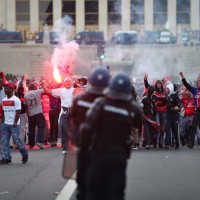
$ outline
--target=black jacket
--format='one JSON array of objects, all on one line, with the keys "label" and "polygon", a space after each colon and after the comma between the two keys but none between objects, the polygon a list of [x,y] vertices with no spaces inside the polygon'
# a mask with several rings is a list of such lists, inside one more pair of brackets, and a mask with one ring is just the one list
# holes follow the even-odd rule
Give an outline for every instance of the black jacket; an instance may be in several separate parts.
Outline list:
[{"label": "black jacket", "polygon": [[[140,128],[142,124],[142,109],[137,103],[124,101],[120,100],[113,100],[105,97],[103,98],[99,98],[95,101],[94,106],[89,109],[87,113],[86,121],[84,123],[82,127],[83,133],[83,143],[85,140],[87,146],[91,146],[94,151],[109,152],[117,151],[124,152],[128,149],[126,145],[129,140],[130,133],[132,128]],[[84,131],[84,127],[86,127],[86,131]],[[93,138],[93,140],[90,139]]]},{"label": "black jacket", "polygon": [[84,92],[86,93],[82,93],[76,96],[75,97],[72,104],[70,118],[70,125],[73,133],[73,137],[75,141],[74,141],[79,147],[81,136],[79,132],[79,127],[83,121],[84,121],[87,110],[92,106],[94,100],[98,97],[102,96],[103,95],[99,95],[93,94],[89,92]]},{"label": "black jacket", "polygon": [[[169,97],[169,98],[167,106],[167,113],[176,113],[180,112],[182,105],[182,103],[177,93],[176,92],[172,93]],[[179,109],[177,110],[174,109],[177,105]]]},{"label": "black jacket", "polygon": [[145,116],[149,116],[156,115],[157,113],[157,112],[154,99],[153,100],[153,96],[149,95],[145,95],[142,100],[143,106],[143,111]]}]

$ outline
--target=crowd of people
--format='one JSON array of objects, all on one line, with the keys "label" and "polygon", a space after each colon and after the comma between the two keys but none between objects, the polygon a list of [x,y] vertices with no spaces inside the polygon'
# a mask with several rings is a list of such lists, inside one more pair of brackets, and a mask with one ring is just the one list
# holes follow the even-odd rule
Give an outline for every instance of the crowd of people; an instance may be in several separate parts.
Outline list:
[{"label": "crowd of people", "polygon": [[[1,164],[7,164],[11,163],[12,158],[10,150],[12,143],[18,148],[22,156],[22,163],[25,164],[28,160],[28,153],[27,148],[33,149],[36,144],[42,150],[47,142],[53,147],[57,146],[59,135],[61,138],[62,153],[66,153],[70,147],[70,143],[78,148],[77,161],[77,180],[78,186],[77,199],[85,199],[87,193],[88,198],[93,200],[100,196],[105,200],[108,195],[110,199],[123,199],[124,194],[126,162],[130,155],[131,149],[145,148],[146,150],[155,149],[169,149],[173,148],[177,150],[182,146],[186,146],[192,149],[196,142],[200,146],[200,135],[199,131],[200,119],[200,76],[196,79],[196,86],[187,82],[182,72],[180,72],[181,83],[175,83],[165,79],[157,80],[151,83],[149,82],[147,73],[144,76],[143,90],[142,94],[137,94],[137,87],[131,81],[130,77],[124,73],[118,73],[112,76],[107,68],[99,67],[93,70],[88,78],[74,78],[70,76],[65,77],[61,83],[50,82],[44,79],[39,82],[32,80],[27,81],[24,77],[16,83],[5,80],[3,72],[0,73],[0,124],[1,128],[0,161]],[[115,180],[112,185],[104,184],[110,179]],[[120,175],[120,182],[117,180]],[[101,171],[98,170],[101,165]]]}]

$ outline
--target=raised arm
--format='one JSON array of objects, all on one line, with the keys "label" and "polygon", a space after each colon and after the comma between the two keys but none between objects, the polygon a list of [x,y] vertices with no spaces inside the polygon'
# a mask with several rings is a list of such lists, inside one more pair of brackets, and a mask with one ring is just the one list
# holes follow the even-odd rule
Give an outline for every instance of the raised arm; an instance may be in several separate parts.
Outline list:
[{"label": "raised arm", "polygon": [[145,73],[144,76],[144,83],[146,90],[149,86],[148,79],[148,74]]},{"label": "raised arm", "polygon": [[190,91],[192,90],[192,86],[187,82],[183,74],[183,72],[181,72],[179,73],[183,83],[186,88]]},{"label": "raised arm", "polygon": [[52,90],[48,88],[47,89],[47,85],[45,81],[42,81],[41,84],[42,89],[43,89],[45,94],[47,94],[52,95]]}]

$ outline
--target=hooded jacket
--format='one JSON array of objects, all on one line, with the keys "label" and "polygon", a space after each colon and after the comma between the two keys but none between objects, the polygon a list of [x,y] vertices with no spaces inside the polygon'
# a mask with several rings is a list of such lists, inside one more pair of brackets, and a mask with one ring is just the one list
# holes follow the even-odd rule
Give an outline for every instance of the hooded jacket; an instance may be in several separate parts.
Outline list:
[{"label": "hooded jacket", "polygon": [[[166,112],[167,110],[167,103],[168,99],[167,95],[164,90],[162,82],[163,81],[157,80],[155,84],[155,89],[153,97],[156,107],[156,110],[159,112]],[[146,80],[144,80],[145,87],[148,88],[149,86],[148,81]],[[157,86],[158,82],[159,83],[161,84],[161,88],[159,89]]]},{"label": "hooded jacket", "polygon": [[[182,103],[178,95],[174,90],[174,88],[173,84],[168,84],[167,87],[169,90],[168,98],[169,98],[167,106],[167,113],[176,113],[180,112],[182,105]],[[175,110],[175,106],[176,107],[180,108],[177,110]]]},{"label": "hooded jacket", "polygon": [[149,116],[156,115],[156,109],[153,98],[153,95],[152,95],[155,90],[155,88],[153,86],[149,85],[148,90],[148,91],[147,95],[144,96],[142,100],[143,107],[143,111],[145,116]]}]

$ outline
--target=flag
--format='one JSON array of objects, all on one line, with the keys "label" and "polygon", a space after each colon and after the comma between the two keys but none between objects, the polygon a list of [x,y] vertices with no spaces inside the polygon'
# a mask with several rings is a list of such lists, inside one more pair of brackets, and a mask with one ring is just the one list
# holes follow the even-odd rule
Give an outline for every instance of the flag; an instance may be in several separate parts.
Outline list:
[{"label": "flag", "polygon": [[0,76],[2,79],[3,83],[6,83],[6,79],[3,72],[0,72]]},{"label": "flag", "polygon": [[148,117],[144,115],[144,119],[148,121],[157,131],[160,131],[160,127],[158,123],[158,122],[152,120]]}]

